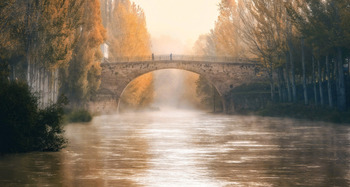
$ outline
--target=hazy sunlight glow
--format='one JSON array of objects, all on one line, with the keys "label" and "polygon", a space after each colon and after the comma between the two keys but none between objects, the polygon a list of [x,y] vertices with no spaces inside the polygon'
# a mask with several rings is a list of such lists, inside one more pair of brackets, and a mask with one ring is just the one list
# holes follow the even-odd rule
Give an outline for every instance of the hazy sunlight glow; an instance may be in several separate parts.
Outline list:
[{"label": "hazy sunlight glow", "polygon": [[218,15],[218,6],[219,0],[133,0],[136,4],[141,6],[145,12],[148,29],[152,37],[153,52],[158,53],[189,53],[192,48],[193,44],[197,39],[199,35],[208,33],[213,27]]}]

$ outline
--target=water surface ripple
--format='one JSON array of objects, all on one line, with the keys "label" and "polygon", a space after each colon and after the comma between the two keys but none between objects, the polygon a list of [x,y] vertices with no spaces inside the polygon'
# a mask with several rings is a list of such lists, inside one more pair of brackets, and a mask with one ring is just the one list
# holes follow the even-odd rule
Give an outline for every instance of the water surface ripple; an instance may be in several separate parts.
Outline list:
[{"label": "water surface ripple", "polygon": [[327,123],[275,118],[215,115],[183,111],[179,112],[113,115],[107,115],[96,117],[90,124],[70,124],[65,127],[69,143],[68,147],[57,153],[34,153],[0,156],[0,186],[154,186],[164,187],[175,186],[285,186],[350,186],[350,126],[335,125]]}]

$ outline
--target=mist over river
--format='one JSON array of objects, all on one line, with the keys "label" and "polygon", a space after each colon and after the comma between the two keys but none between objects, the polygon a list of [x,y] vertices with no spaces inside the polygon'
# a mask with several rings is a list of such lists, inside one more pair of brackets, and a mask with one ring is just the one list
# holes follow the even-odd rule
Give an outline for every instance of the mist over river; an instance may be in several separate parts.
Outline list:
[{"label": "mist over river", "polygon": [[53,153],[33,153],[0,156],[0,186],[154,186],[166,187],[171,186],[300,186],[350,186],[350,127],[320,122],[313,122],[288,119],[240,116],[212,115],[200,112],[184,111],[167,112],[129,113],[121,115],[106,115],[95,117],[91,123],[85,124],[68,124],[65,128],[69,143],[67,147],[59,152]]}]

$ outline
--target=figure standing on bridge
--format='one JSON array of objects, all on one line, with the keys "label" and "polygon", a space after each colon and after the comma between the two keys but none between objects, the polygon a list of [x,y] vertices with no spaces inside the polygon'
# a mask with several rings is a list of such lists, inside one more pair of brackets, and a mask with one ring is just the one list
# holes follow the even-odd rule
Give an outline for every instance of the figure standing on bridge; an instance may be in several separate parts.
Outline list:
[{"label": "figure standing on bridge", "polygon": [[170,53],[170,59],[172,62],[172,53]]},{"label": "figure standing on bridge", "polygon": [[154,61],[154,53],[152,53],[152,61]]}]

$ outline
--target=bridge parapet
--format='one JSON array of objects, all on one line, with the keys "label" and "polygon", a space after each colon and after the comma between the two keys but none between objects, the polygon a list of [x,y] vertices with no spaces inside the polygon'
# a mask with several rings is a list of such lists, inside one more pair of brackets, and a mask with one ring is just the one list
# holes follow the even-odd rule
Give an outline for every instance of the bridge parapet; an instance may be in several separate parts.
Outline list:
[{"label": "bridge parapet", "polygon": [[241,58],[226,56],[205,56],[183,55],[176,55],[171,54],[167,55],[160,55],[138,56],[130,56],[132,57],[124,56],[119,57],[104,59],[104,61],[102,62],[109,63],[113,63],[134,62],[141,62],[168,61],[172,61],[201,62],[232,63],[234,62],[237,63],[249,63],[256,64],[259,62],[257,58]]}]

